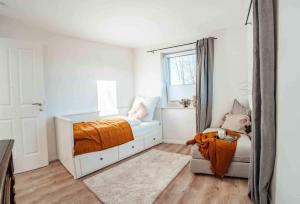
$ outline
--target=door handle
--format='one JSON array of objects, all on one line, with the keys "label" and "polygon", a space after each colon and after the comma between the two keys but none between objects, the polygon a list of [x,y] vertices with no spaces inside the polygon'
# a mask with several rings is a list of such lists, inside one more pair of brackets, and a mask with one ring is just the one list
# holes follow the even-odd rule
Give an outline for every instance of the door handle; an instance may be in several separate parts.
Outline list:
[{"label": "door handle", "polygon": [[40,106],[41,108],[42,104],[43,103],[32,103],[32,105]]}]

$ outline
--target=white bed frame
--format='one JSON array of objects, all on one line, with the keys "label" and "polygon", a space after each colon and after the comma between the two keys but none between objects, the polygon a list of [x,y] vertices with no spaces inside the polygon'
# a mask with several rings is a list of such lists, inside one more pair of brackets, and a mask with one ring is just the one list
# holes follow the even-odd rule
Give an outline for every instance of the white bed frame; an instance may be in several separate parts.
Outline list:
[{"label": "white bed frame", "polygon": [[[138,135],[134,135],[134,140],[119,146],[114,147],[104,150],[96,152],[88,153],[74,156],[74,144],[73,127],[73,123],[85,121],[93,121],[101,118],[97,112],[92,113],[74,114],[73,115],[57,116],[55,118],[56,133],[57,141],[58,157],[60,161],[75,179],[77,179],[126,158],[151,147],[160,143],[162,143],[162,135],[161,112],[160,108],[157,108],[154,115],[154,120],[158,120],[160,122],[158,126],[150,130],[144,131]],[[119,112],[125,112],[123,110]]]}]

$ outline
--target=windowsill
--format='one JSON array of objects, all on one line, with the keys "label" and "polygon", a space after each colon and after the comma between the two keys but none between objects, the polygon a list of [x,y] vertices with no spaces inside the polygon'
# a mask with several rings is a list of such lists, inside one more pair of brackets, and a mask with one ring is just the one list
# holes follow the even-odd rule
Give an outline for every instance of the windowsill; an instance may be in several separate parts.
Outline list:
[{"label": "windowsill", "polygon": [[167,107],[161,107],[161,109],[195,109],[195,108],[191,106],[192,107],[186,107],[188,108],[177,106],[179,107],[176,106],[172,107],[174,106],[171,106]]},{"label": "windowsill", "polygon": [[195,106],[194,108],[193,103],[191,103],[188,107],[184,107],[183,105],[178,102],[180,101],[170,101],[166,104],[167,105],[160,108],[165,109],[195,109]]}]

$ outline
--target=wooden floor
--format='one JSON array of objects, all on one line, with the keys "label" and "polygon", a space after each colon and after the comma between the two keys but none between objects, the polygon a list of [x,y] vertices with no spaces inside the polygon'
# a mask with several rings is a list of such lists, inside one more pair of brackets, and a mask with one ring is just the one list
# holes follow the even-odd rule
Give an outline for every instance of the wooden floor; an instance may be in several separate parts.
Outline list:
[{"label": "wooden floor", "polygon": [[[97,198],[85,185],[81,180],[113,167],[133,157],[132,157],[117,163],[97,172],[78,180],[74,180],[72,177],[62,165],[59,161],[52,162],[49,166],[24,173],[18,174],[16,176],[16,200],[17,204],[37,203],[48,204],[54,203],[83,204],[95,204],[101,203]],[[172,182],[167,187],[159,196],[155,202],[161,204],[174,204],[178,203],[187,204],[197,204],[202,203],[206,204],[213,203],[236,204],[251,203],[247,196],[247,180],[243,179],[226,178],[222,180],[209,175],[195,175],[192,173],[187,165]],[[161,144],[152,148],[155,149],[183,154],[189,154],[191,148],[184,145],[166,144]]]}]

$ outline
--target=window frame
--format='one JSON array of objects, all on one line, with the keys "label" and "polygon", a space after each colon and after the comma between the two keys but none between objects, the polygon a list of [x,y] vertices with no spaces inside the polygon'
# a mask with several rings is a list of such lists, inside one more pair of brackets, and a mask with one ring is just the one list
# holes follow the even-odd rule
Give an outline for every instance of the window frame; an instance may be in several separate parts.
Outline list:
[{"label": "window frame", "polygon": [[[191,84],[171,85],[171,78],[170,80],[171,75],[169,65],[168,59],[173,57],[191,55],[196,55],[196,50],[194,49],[187,49],[189,50],[175,51],[177,52],[168,53],[164,53],[161,55],[162,63],[162,106],[166,108],[171,107],[181,107],[178,102],[180,101],[180,99],[172,100],[169,94],[171,89],[171,87],[184,87],[191,86],[191,89],[194,89],[193,93],[194,91],[196,87],[196,79],[195,83]],[[195,95],[196,95],[196,90],[194,94],[194,95],[188,97],[192,100]],[[196,69],[197,64],[197,60],[196,58],[195,67]],[[195,74],[195,78],[196,78],[196,72]]]},{"label": "window frame", "polygon": [[196,55],[196,50],[194,49],[190,49],[188,50],[180,51],[167,54],[166,54],[163,56],[166,64],[164,68],[169,70],[168,71],[169,76],[167,76],[169,79],[169,86],[181,86],[190,85],[194,85],[196,84],[196,80],[195,83],[184,83],[185,82],[184,78],[184,74],[183,76],[183,84],[178,84],[172,85],[171,82],[171,71],[169,66],[169,62],[170,58],[180,57],[183,56]]}]

